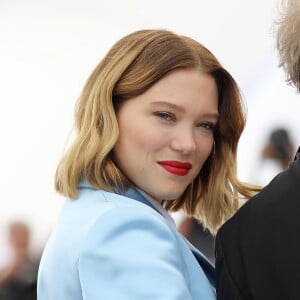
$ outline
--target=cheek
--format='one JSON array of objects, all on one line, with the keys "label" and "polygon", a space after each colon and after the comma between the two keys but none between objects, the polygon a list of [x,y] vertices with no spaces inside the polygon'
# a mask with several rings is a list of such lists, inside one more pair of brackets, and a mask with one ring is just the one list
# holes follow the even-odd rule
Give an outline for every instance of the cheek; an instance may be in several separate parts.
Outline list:
[{"label": "cheek", "polygon": [[162,148],[166,143],[167,138],[164,138],[164,137],[159,131],[155,130],[149,126],[149,127],[145,126],[145,127],[136,128],[131,134],[131,137],[130,137],[135,144],[137,148],[141,148],[146,152],[153,152]]},{"label": "cheek", "polygon": [[200,142],[199,143],[197,149],[198,147],[198,150],[197,155],[202,164],[206,161],[213,150],[214,139],[212,138],[208,138]]},{"label": "cheek", "polygon": [[[164,139],[160,136],[157,131],[149,129],[145,126],[136,126],[127,131],[121,129],[118,143],[122,148],[128,149],[132,152],[138,152],[143,151],[144,154],[155,151],[161,148],[163,144]],[[141,155],[142,153],[138,154]]]}]

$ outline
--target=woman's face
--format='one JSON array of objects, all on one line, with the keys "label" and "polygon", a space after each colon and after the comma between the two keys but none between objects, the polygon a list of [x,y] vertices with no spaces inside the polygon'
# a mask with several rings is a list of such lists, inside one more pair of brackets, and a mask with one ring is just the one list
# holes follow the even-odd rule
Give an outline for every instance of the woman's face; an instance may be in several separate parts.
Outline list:
[{"label": "woman's face", "polygon": [[213,149],[214,136],[213,132],[218,119],[218,97],[216,84],[213,77],[193,69],[180,69],[170,73],[164,77],[143,94],[128,100],[119,108],[117,115],[120,133],[119,138],[115,146],[114,151],[117,165],[134,184],[157,200],[172,200],[178,198],[197,175]]}]

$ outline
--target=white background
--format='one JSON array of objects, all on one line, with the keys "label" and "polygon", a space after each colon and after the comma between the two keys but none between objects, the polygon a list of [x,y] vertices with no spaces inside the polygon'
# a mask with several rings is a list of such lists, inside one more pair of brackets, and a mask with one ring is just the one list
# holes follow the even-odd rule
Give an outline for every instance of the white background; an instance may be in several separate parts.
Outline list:
[{"label": "white background", "polygon": [[273,126],[282,125],[286,126],[292,131],[296,144],[300,139],[300,118],[296,115],[300,110],[300,100],[292,88],[285,85],[283,71],[277,68],[278,61],[274,45],[273,28],[273,21],[277,15],[277,2],[273,0],[186,0],[129,0],[125,1],[81,0],[0,0],[0,134],[1,139],[0,156],[1,175],[0,186],[0,240],[7,222],[13,219],[21,218],[28,222],[33,229],[33,242],[36,247],[42,247],[55,221],[62,199],[54,192],[53,179],[56,166],[66,143],[72,127],[74,105],[89,74],[108,50],[118,39],[135,30],[147,28],[165,28],[192,37],[207,46],[236,79],[240,85],[243,92],[248,110],[248,123],[241,140],[239,151],[239,173],[241,178],[247,180],[255,167],[261,146],[268,132]]}]

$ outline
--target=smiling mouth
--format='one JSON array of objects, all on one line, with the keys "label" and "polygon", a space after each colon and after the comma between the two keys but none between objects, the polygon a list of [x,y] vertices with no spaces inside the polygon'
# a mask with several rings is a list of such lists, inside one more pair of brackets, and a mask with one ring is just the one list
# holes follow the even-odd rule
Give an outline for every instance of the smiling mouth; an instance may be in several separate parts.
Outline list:
[{"label": "smiling mouth", "polygon": [[164,168],[167,171],[172,174],[179,176],[185,176],[189,171],[192,167],[192,165],[191,164],[186,162],[172,161],[158,161],[158,164]]}]

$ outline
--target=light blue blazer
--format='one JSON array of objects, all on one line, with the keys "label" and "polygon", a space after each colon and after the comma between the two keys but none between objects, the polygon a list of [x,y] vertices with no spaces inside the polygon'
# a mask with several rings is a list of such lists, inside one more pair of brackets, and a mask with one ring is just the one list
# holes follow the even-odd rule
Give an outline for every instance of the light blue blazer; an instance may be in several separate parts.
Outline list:
[{"label": "light blue blazer", "polygon": [[79,185],[79,198],[75,200],[66,200],[56,225],[46,246],[41,260],[38,277],[38,300],[146,300],[150,299],[161,300],[211,300],[216,299],[214,285],[214,269],[205,257],[188,243],[177,231],[141,194],[134,190],[128,190],[122,195],[96,190],[84,182]]}]

